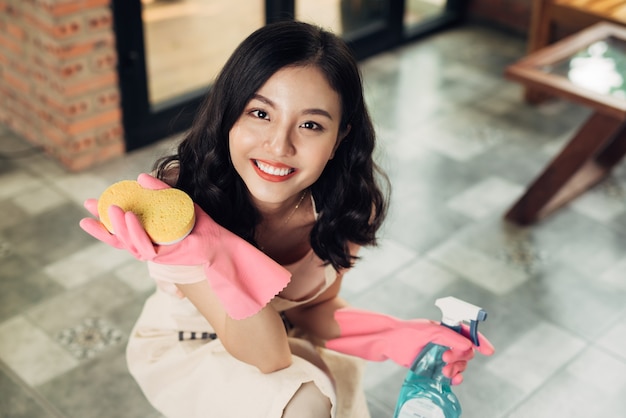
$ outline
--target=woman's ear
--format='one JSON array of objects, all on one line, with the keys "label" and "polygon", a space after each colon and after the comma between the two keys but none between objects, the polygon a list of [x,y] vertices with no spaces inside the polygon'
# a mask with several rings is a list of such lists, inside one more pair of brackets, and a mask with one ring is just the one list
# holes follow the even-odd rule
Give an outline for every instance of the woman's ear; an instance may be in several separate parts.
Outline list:
[{"label": "woman's ear", "polygon": [[347,125],[346,129],[345,129],[338,134],[336,142],[332,152],[329,159],[333,159],[336,151],[343,140],[349,133],[351,129],[351,125]]}]

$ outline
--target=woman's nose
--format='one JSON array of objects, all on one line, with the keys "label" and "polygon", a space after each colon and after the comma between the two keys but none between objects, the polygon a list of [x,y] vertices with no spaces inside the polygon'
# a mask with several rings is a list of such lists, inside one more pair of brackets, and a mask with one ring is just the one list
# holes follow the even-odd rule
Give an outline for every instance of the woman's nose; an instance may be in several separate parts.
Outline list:
[{"label": "woman's nose", "polygon": [[266,144],[267,147],[270,148],[274,155],[279,156],[283,156],[292,155],[295,149],[293,145],[292,138],[292,130],[288,127],[278,127],[271,131]]}]

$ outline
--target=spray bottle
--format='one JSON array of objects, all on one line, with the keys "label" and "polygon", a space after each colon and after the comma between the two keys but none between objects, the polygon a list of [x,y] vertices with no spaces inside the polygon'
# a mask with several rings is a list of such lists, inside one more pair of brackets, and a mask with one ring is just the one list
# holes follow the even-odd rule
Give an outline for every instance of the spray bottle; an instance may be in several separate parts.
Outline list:
[{"label": "spray bottle", "polygon": [[[461,414],[461,407],[456,395],[452,392],[450,380],[442,374],[442,369],[446,364],[442,359],[443,354],[449,347],[429,343],[417,356],[406,376],[399,396],[393,418],[458,418]],[[486,319],[487,313],[481,308],[453,297],[444,297],[436,300],[435,304],[442,312],[442,325],[460,333],[463,321],[469,323],[470,329],[470,338],[475,345],[479,345],[478,336],[478,322]]]}]

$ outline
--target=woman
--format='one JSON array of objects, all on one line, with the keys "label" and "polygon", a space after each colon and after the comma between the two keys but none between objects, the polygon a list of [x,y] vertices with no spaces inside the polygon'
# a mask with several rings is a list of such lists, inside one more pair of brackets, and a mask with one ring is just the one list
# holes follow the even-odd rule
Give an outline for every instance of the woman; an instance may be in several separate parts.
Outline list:
[{"label": "woman", "polygon": [[[378,314],[353,310],[338,296],[343,273],[355,263],[359,246],[376,244],[376,234],[386,214],[387,197],[380,182],[386,180],[371,157],[375,146],[374,130],[364,102],[360,75],[355,61],[341,38],[306,23],[283,22],[265,26],[249,36],[235,51],[219,75],[176,154],[157,162],[155,174],[163,182],[187,192],[198,206],[199,220],[186,246],[165,249],[149,244],[145,251],[138,250],[147,239],[141,230],[134,237],[118,231],[115,238],[104,232],[95,219],[83,220],[80,225],[95,237],[150,261],[148,269],[159,285],[157,292],[147,301],[130,338],[127,351],[129,369],[152,404],[167,417],[369,417],[361,386],[362,358],[376,360],[391,359],[406,366],[430,340],[453,348],[446,353],[447,372],[456,384],[475,348],[468,340],[432,322],[423,320],[400,321]],[[112,206],[115,231],[130,230],[137,219]],[[168,187],[158,180],[143,174],[138,181],[148,188]],[[222,269],[218,260],[226,254],[235,267]],[[489,355],[493,350],[485,339],[479,350]],[[266,267],[262,275],[249,270]],[[85,203],[93,213],[94,200]],[[377,324],[370,331],[366,323]]]}]

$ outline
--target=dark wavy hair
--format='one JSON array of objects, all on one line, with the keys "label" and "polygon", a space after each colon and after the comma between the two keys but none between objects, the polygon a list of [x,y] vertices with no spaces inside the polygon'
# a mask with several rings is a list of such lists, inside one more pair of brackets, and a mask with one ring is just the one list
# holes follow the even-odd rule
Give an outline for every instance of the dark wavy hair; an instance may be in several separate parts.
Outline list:
[{"label": "dark wavy hair", "polygon": [[319,217],[311,232],[310,244],[317,255],[336,269],[350,267],[354,261],[348,250],[348,242],[364,245],[375,245],[377,232],[387,212],[389,185],[387,178],[374,161],[375,132],[364,101],[361,76],[355,60],[345,42],[332,33],[306,23],[294,21],[284,21],[267,25],[255,31],[240,44],[226,63],[203,102],[189,130],[178,147],[177,153],[157,161],[155,168],[159,178],[168,178],[169,169],[176,166],[179,172],[174,186],[185,191],[218,223],[255,245],[254,232],[261,216],[250,202],[247,188],[231,163],[229,147],[229,132],[252,97],[273,74],[284,67],[314,65],[322,71],[330,85],[340,95],[342,108],[340,132],[350,129],[319,178],[311,187]]}]

